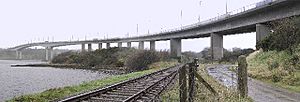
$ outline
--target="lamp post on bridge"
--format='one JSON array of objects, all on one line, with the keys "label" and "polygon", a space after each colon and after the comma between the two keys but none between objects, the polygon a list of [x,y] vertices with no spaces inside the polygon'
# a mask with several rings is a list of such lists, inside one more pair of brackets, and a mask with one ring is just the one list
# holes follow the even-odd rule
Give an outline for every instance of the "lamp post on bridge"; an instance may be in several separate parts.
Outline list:
[{"label": "lamp post on bridge", "polygon": [[200,11],[198,18],[198,22],[202,21],[200,19],[201,11],[200,13],[202,2],[201,0],[199,2],[199,13]]}]

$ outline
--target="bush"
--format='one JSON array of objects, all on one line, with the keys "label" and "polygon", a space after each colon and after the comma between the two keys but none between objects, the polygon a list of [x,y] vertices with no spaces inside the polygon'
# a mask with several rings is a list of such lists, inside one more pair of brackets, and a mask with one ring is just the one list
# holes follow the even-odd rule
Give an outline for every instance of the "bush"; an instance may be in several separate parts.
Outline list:
[{"label": "bush", "polygon": [[158,51],[160,52],[153,51],[141,50],[137,50],[133,48],[115,48],[117,47],[113,48],[97,50],[91,52],[79,53],[75,53],[71,52],[63,53],[55,57],[52,61],[52,63],[63,64],[77,64],[89,67],[101,66],[116,67],[123,67],[125,66],[131,70],[145,70],[148,65],[158,61],[165,61],[170,59],[170,55],[169,52],[165,51]]},{"label": "bush", "polygon": [[293,74],[290,75],[283,78],[283,83],[286,83],[284,84],[295,86],[300,84],[300,82],[299,84],[300,78]]},{"label": "bush", "polygon": [[156,53],[159,54],[156,56],[159,56],[159,60],[164,61],[171,59],[171,57],[168,51],[166,50],[162,50]]},{"label": "bush", "polygon": [[297,44],[298,46],[300,42],[300,28],[299,23],[300,19],[299,17],[295,17],[293,18],[288,18],[284,19],[271,23],[271,28],[272,28],[274,32],[271,33],[271,34],[261,41],[259,41],[256,47],[259,49],[261,48],[265,50],[273,50],[280,51],[287,50],[291,53],[293,53],[293,48],[296,48]]},{"label": "bush", "polygon": [[136,53],[132,54],[127,58],[125,62],[125,66],[129,68],[131,70],[144,70],[148,67],[147,66],[151,64],[151,63],[158,62],[160,59],[158,52],[153,51],[149,50],[140,50]]},{"label": "bush", "polygon": [[[112,48],[108,48],[110,49],[95,50],[97,51],[82,53],[75,53],[69,52],[63,53],[55,57],[52,61],[52,63],[63,64],[78,64],[91,67],[98,66],[98,65],[113,66],[123,67],[124,63],[124,61],[120,61],[118,60],[120,56],[119,57],[117,53],[118,53],[122,51],[126,51],[129,49]],[[129,53],[128,51],[127,54]]]},{"label": "bush", "polygon": [[280,78],[282,77],[277,74],[273,74],[272,76],[272,80],[273,82],[277,82],[281,81],[282,78]]},{"label": "bush", "polygon": [[273,61],[268,63],[268,68],[270,71],[274,69],[277,69],[279,67],[279,63],[277,61]]},{"label": "bush", "polygon": [[68,61],[70,56],[76,55],[76,53],[74,52],[69,51],[69,52],[62,53],[58,55],[52,59],[51,63],[64,64]]},{"label": "bush", "polygon": [[249,48],[247,49],[233,48],[232,51],[227,51],[229,50],[224,49],[224,56],[221,60],[221,62],[226,62],[235,63],[240,55],[244,55],[248,56],[250,53],[254,52],[254,50]]}]

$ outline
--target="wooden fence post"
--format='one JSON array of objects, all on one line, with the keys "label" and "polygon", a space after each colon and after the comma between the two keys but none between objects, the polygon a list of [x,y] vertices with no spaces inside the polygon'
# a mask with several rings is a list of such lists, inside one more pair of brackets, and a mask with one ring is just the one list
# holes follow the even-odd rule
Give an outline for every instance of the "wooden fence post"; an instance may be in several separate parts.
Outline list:
[{"label": "wooden fence post", "polygon": [[187,85],[186,80],[187,82],[186,75],[186,65],[184,65],[184,66],[180,68],[179,73],[179,79],[180,91],[179,89],[180,95],[180,102],[186,102],[187,100],[187,87],[186,83]]},{"label": "wooden fence post", "polygon": [[189,96],[188,100],[189,102],[193,102],[195,93],[195,74],[194,73],[196,69],[196,66],[197,64],[195,59],[194,62],[188,64],[189,66],[189,81],[188,79],[189,83]]},{"label": "wooden fence post", "polygon": [[248,78],[247,71],[247,67],[246,56],[242,55],[240,57],[239,55],[238,62],[238,91],[242,98],[243,97],[247,97],[248,92],[247,79]]}]

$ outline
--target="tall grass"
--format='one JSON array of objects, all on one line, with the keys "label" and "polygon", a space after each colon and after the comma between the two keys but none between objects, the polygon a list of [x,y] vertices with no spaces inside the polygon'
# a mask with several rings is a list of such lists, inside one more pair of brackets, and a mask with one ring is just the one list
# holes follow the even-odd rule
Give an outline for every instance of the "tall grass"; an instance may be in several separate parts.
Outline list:
[{"label": "tall grass", "polygon": [[286,88],[293,91],[300,92],[300,70],[296,67],[300,65],[298,64],[293,64],[293,58],[294,56],[289,54],[289,52],[285,51],[270,51],[266,52],[261,52],[247,58],[248,66],[248,72],[250,77],[264,81],[277,86],[280,87]]},{"label": "tall grass", "polygon": [[[214,77],[209,76],[205,68],[205,65],[203,64],[200,65],[200,70],[198,71],[205,80],[217,91],[218,95],[219,96],[214,96],[205,86],[200,83],[196,82],[196,90],[195,102],[213,102],[217,101],[222,102],[252,102],[251,98],[243,98],[238,95],[235,90],[232,90],[227,88],[223,85],[222,85],[213,78]],[[179,102],[179,86],[177,82],[173,87],[166,91],[161,95],[161,98],[163,102]]]}]

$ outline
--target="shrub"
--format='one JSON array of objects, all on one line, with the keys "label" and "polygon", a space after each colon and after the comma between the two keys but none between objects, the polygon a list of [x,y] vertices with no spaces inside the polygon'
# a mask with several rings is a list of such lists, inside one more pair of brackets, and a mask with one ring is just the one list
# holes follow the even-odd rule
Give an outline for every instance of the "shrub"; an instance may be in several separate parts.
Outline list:
[{"label": "shrub", "polygon": [[232,51],[231,51],[224,49],[224,56],[221,60],[221,62],[228,62],[235,63],[240,55],[244,55],[248,56],[250,53],[254,52],[254,50],[249,48],[247,49],[233,48]]},{"label": "shrub", "polygon": [[277,61],[273,61],[268,63],[268,68],[270,71],[274,69],[277,69],[279,67],[279,63]]},{"label": "shrub", "polygon": [[127,50],[128,49],[110,48],[109,49],[95,50],[97,51],[82,53],[70,53],[72,52],[63,53],[55,57],[52,61],[52,63],[65,64],[78,64],[86,66],[93,67],[98,65],[113,66],[117,66],[122,67],[123,64],[124,66],[124,62],[118,60],[118,56],[119,57],[117,53],[123,50]]},{"label": "shrub", "polygon": [[163,61],[171,59],[171,57],[168,51],[166,50],[162,50],[156,53],[159,55],[157,55],[159,58],[159,60]]},{"label": "shrub", "polygon": [[280,51],[287,50],[291,53],[293,53],[293,48],[299,44],[300,42],[300,29],[299,24],[300,18],[295,17],[293,18],[288,18],[273,22],[272,24],[271,22],[271,28],[272,28],[274,32],[271,33],[271,34],[261,41],[259,41],[256,47],[259,49],[261,48],[265,50],[275,50]]},{"label": "shrub", "polygon": [[63,64],[67,62],[68,61],[70,56],[75,55],[77,54],[74,52],[69,51],[69,52],[62,53],[58,55],[52,59],[51,63]]},{"label": "shrub", "polygon": [[145,70],[148,65],[158,61],[162,61],[169,60],[170,58],[169,52],[165,51],[158,51],[160,52],[153,51],[141,50],[137,50],[133,48],[118,48],[114,48],[104,49],[92,51],[93,52],[77,53],[73,53],[69,52],[61,54],[55,57],[52,61],[52,63],[65,64],[77,64],[89,67],[101,66],[118,67],[123,67],[125,66],[131,70]]},{"label": "shrub", "polygon": [[280,79],[282,79],[280,75],[276,74],[273,74],[272,77],[272,81],[274,82],[278,82],[282,80]]},{"label": "shrub", "polygon": [[136,53],[132,54],[127,58],[125,62],[125,66],[129,68],[131,70],[145,70],[149,64],[156,62],[157,62],[161,59],[160,58],[157,52],[149,50],[140,50]]},{"label": "shrub", "polygon": [[282,81],[284,81],[282,82],[288,85],[293,85],[291,86],[299,85],[300,78],[293,74],[290,75],[285,77],[284,77]]}]

